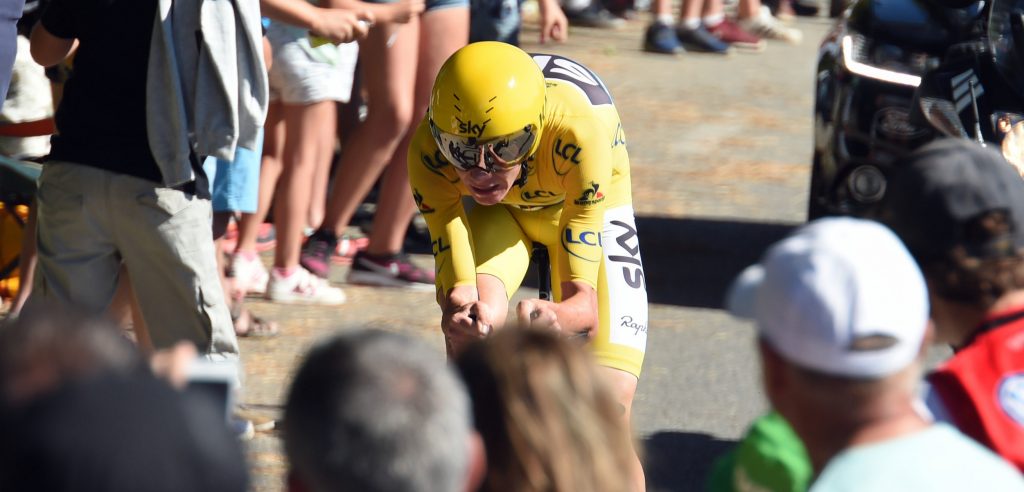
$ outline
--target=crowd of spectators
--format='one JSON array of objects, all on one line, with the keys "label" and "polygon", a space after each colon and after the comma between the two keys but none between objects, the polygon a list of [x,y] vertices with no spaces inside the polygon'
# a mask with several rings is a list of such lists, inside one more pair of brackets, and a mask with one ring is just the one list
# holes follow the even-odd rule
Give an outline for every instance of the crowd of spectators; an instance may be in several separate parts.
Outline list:
[{"label": "crowd of spectators", "polygon": [[[55,0],[37,6],[39,19],[22,45],[40,66],[64,66],[73,73],[65,91],[57,91],[56,128],[39,181],[31,245],[39,264],[24,308],[0,327],[0,490],[245,490],[249,483],[243,453],[219,400],[190,393],[190,368],[213,361],[231,367],[238,359],[237,337],[276,334],[277,327],[244,312],[243,296],[256,291],[277,302],[340,304],[346,295],[327,281],[332,261],[351,261],[352,280],[375,285],[433,286],[433,276],[402,253],[402,241],[414,213],[404,162],[410,132],[442,61],[470,39],[518,36],[518,4],[406,0],[383,4],[336,0],[316,6],[297,0],[262,0],[263,24],[257,2],[139,1]],[[942,141],[911,154],[892,183],[903,191],[888,200],[879,221],[825,218],[796,230],[737,279],[728,302],[731,312],[756,322],[764,386],[772,409],[721,464],[709,484],[727,490],[757,487],[773,490],[1024,490],[1023,417],[1024,183],[995,152],[965,141]],[[603,383],[589,354],[555,332],[509,327],[471,345],[452,362],[411,337],[364,329],[328,338],[307,352],[291,382],[281,424],[290,490],[439,491],[630,491],[629,469],[637,453],[611,389]],[[685,1],[677,25],[661,0],[644,44],[651,52],[728,51],[729,46],[763,47],[762,36],[799,41],[799,34],[777,25],[767,5],[740,0],[738,24],[725,19],[722,3]],[[338,104],[366,97],[366,115],[344,139],[333,182],[329,178],[339,127]],[[381,182],[373,232],[366,240],[345,236],[358,206],[379,178]],[[542,39],[562,40],[578,14],[542,0]],[[269,271],[258,260],[260,225],[273,208],[276,230],[275,260]],[[954,347],[954,356],[922,379],[923,357],[934,340]],[[121,307],[130,311],[139,344],[128,342],[121,327],[102,316]],[[782,479],[758,474],[780,468],[749,465],[785,456]],[[213,241],[228,236],[231,222],[238,229],[234,247]]]}]

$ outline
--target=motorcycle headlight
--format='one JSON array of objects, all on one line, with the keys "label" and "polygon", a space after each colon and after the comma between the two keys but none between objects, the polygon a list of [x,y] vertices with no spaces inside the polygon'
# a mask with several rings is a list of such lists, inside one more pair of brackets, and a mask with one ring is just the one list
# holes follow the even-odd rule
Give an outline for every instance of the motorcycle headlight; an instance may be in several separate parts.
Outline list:
[{"label": "motorcycle headlight", "polygon": [[1002,134],[1001,150],[1003,155],[1011,165],[1015,167],[1020,174],[1024,177],[1024,116],[1007,113],[995,115],[997,131]]},{"label": "motorcycle headlight", "polygon": [[843,36],[841,41],[844,64],[849,71],[861,76],[891,83],[913,87],[920,85],[922,73],[938,65],[939,59],[926,53],[913,51],[888,43],[872,41],[860,34],[850,34]]}]

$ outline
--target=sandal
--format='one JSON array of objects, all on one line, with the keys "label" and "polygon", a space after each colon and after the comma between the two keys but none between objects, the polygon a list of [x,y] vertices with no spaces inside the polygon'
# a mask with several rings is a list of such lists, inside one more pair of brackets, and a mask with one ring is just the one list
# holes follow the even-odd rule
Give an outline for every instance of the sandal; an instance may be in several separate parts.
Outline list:
[{"label": "sandal", "polygon": [[237,337],[261,338],[277,336],[279,333],[279,328],[276,322],[270,321],[252,314],[250,310],[243,308],[239,302],[231,309],[234,328]]}]

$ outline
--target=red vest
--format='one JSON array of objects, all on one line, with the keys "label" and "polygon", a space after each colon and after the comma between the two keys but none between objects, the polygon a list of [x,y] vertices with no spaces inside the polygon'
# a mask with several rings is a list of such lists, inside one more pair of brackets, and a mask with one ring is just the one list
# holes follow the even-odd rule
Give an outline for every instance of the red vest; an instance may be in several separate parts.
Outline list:
[{"label": "red vest", "polygon": [[1024,471],[1024,310],[1018,309],[992,317],[980,326],[974,339],[942,366],[927,377],[954,422],[961,431],[990,448]]}]

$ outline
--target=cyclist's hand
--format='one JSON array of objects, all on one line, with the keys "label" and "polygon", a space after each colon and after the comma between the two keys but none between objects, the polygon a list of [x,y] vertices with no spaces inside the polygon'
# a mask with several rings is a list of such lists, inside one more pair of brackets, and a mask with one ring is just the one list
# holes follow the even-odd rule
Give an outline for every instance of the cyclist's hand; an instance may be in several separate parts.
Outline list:
[{"label": "cyclist's hand", "polygon": [[480,301],[474,301],[466,304],[454,306],[443,313],[442,318],[442,329],[445,335],[454,347],[460,348],[473,341],[487,336],[493,330],[493,318],[488,305]]},{"label": "cyclist's hand", "polygon": [[561,331],[561,327],[558,322],[557,315],[552,302],[539,299],[524,299],[518,303],[516,311],[520,326],[523,328],[528,328],[551,329]]},{"label": "cyclist's hand", "polygon": [[369,27],[374,21],[374,15],[368,11],[353,11],[344,9],[328,8],[321,8],[316,20],[310,31],[313,35],[327,39],[335,44],[346,43],[364,38],[368,31]]}]

